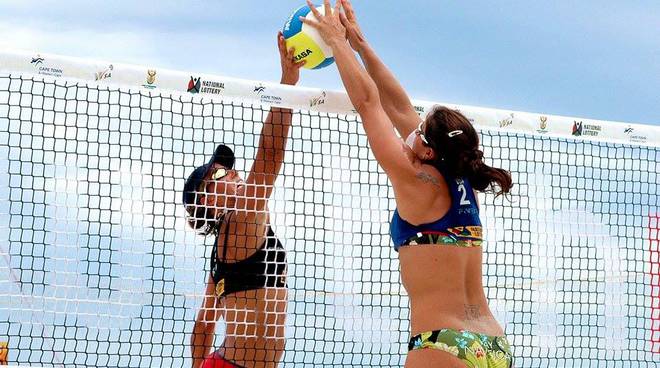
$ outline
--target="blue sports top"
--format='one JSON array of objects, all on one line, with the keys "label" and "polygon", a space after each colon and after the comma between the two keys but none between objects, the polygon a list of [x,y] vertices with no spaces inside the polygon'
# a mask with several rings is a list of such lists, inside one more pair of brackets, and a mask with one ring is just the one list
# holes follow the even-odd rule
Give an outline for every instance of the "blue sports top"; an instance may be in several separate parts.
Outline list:
[{"label": "blue sports top", "polygon": [[451,198],[451,205],[447,213],[439,219],[433,222],[416,226],[409,223],[400,217],[398,210],[394,212],[390,226],[390,232],[396,252],[403,245],[428,244],[441,244],[468,247],[480,246],[482,241],[482,229],[479,214],[479,210],[473,190],[468,180],[464,178],[454,178],[444,170],[440,170],[448,185]]}]

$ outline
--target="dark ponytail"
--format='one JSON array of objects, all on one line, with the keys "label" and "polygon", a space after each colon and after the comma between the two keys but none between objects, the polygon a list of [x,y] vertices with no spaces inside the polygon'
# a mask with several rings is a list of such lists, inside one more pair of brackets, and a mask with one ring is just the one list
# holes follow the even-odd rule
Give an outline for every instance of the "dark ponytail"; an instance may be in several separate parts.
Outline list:
[{"label": "dark ponytail", "polygon": [[513,185],[510,173],[503,169],[491,167],[484,162],[484,154],[479,148],[479,138],[477,132],[468,120],[459,112],[440,106],[434,109],[427,119],[425,126],[425,134],[436,154],[435,159],[429,162],[437,168],[446,167],[454,176],[467,178],[474,189],[483,192],[494,192],[497,196],[509,193]]},{"label": "dark ponytail", "polygon": [[456,172],[463,173],[461,176],[467,177],[474,189],[483,192],[493,192],[498,196],[509,192],[513,185],[511,176],[509,172],[503,169],[491,167],[484,162],[483,157],[483,152],[479,149],[465,153],[458,161]]}]

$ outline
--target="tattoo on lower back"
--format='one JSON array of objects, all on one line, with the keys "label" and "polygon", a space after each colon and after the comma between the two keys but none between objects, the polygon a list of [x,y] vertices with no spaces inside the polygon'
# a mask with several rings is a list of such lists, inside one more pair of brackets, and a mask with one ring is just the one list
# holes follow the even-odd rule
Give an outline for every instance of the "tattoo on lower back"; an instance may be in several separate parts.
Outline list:
[{"label": "tattoo on lower back", "polygon": [[469,320],[477,319],[481,317],[481,313],[480,308],[478,305],[464,304],[465,310],[465,317],[468,321]]},{"label": "tattoo on lower back", "polygon": [[438,179],[434,177],[429,174],[422,171],[421,171],[416,174],[416,177],[426,183],[431,183],[437,186],[439,185],[439,183]]}]

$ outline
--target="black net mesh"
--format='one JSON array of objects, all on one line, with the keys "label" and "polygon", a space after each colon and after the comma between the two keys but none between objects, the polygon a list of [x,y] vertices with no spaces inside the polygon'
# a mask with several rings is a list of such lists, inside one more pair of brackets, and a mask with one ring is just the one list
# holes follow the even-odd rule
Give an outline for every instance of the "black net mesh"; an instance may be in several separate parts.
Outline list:
[{"label": "black net mesh", "polygon": [[[214,237],[203,238],[186,226],[186,212],[180,202],[184,181],[194,168],[206,162],[218,143],[228,144],[237,155],[236,169],[245,176],[250,169],[269,107],[194,96],[114,88],[63,80],[53,82],[2,73],[0,81],[0,340],[8,344],[7,361],[13,364],[57,366],[191,366],[190,341],[194,322],[203,298]],[[480,197],[486,242],[484,246],[484,280],[493,313],[506,328],[519,367],[655,367],[660,359],[660,322],[660,278],[658,270],[658,178],[660,155],[658,148],[583,141],[481,130],[481,140],[489,164],[512,171],[515,185],[511,200],[485,195]],[[398,260],[389,239],[389,217],[395,205],[389,182],[370,152],[358,117],[296,110],[283,166],[269,204],[272,227],[287,252],[289,290],[282,366],[311,367],[358,366],[403,366],[409,335],[409,303],[400,281]],[[213,347],[218,348],[229,331],[219,322]]]}]

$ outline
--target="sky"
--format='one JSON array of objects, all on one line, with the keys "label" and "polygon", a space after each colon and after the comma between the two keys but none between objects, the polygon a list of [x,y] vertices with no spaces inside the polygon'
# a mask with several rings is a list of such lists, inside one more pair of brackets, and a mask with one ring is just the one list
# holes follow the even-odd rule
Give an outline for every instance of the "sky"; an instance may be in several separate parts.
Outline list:
[{"label": "sky", "polygon": [[[366,37],[414,99],[598,119],[660,125],[660,2],[597,0],[567,1],[430,1],[418,0],[396,1],[354,0],[354,6]],[[302,4],[303,0],[207,1],[163,1],[0,0],[0,49],[8,48],[205,73],[255,80],[278,81],[280,72],[274,36],[292,11]],[[299,84],[324,89],[343,89],[335,67],[317,71],[305,71]]]}]

